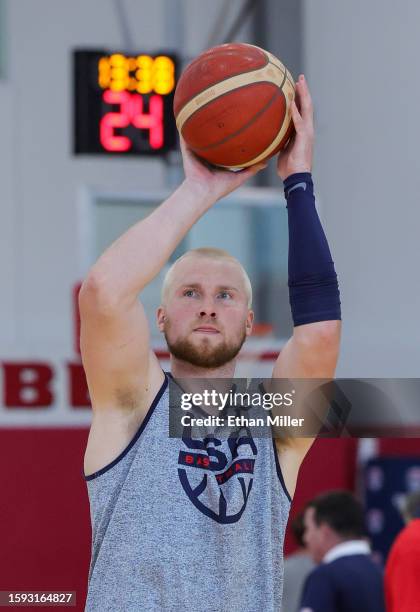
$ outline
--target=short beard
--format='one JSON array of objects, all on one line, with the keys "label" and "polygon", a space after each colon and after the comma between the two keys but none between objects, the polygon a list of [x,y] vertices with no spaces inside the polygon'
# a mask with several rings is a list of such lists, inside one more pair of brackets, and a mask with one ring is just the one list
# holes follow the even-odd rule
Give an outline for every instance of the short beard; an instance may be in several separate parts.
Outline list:
[{"label": "short beard", "polygon": [[168,337],[168,333],[170,325],[168,320],[164,330],[165,338],[170,352],[175,358],[188,363],[194,366],[211,369],[218,368],[233,360],[238,354],[246,338],[246,333],[244,329],[240,339],[233,344],[229,344],[225,341],[214,349],[210,351],[208,343],[206,346],[196,347],[190,340],[186,338],[171,342]]}]

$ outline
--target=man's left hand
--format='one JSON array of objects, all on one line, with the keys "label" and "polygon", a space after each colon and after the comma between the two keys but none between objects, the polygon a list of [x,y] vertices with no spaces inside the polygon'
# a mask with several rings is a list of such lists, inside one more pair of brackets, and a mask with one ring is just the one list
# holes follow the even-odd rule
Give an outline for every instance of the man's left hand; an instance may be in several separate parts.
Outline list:
[{"label": "man's left hand", "polygon": [[296,87],[296,97],[291,106],[292,118],[296,133],[293,135],[285,149],[280,152],[278,157],[277,168],[278,174],[283,181],[289,176],[295,173],[311,172],[312,170],[314,135],[313,108],[311,96],[304,76],[300,74]]}]

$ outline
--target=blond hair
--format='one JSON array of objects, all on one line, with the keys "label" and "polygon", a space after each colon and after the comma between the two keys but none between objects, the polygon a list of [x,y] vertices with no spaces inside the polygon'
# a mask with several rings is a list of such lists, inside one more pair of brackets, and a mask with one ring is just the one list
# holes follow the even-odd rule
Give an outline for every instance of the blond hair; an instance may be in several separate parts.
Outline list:
[{"label": "blond hair", "polygon": [[178,258],[170,267],[166,273],[162,284],[161,293],[161,300],[163,305],[165,303],[175,267],[178,263],[188,257],[195,256],[216,260],[228,260],[238,265],[242,273],[249,309],[252,305],[252,286],[248,275],[241,263],[236,258],[226,251],[222,249],[210,247],[202,247],[189,250]]}]

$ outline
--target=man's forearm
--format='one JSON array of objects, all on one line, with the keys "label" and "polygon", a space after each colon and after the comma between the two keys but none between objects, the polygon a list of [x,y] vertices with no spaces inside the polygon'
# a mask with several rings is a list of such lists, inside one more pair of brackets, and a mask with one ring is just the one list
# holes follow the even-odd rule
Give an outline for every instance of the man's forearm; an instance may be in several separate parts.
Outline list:
[{"label": "man's forearm", "polygon": [[91,269],[88,278],[104,291],[112,293],[113,299],[134,298],[158,274],[177,246],[192,226],[207,210],[214,203],[203,187],[190,183],[186,180],[157,208],[147,217],[130,228],[105,251]]},{"label": "man's forearm", "polygon": [[304,324],[341,319],[340,301],[337,277],[329,246],[315,207],[312,178],[310,172],[292,174],[285,181],[285,193],[287,201],[289,228],[289,291],[292,314],[295,327]]}]

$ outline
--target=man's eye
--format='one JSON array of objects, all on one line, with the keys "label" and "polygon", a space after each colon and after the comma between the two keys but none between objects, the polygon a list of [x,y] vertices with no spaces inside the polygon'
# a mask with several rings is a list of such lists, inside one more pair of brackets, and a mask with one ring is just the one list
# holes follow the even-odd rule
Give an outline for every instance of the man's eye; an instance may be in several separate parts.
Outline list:
[{"label": "man's eye", "polygon": [[222,293],[221,291],[219,295],[225,298],[228,297],[226,298],[230,298],[232,297],[231,294],[226,291],[223,291]]},{"label": "man's eye", "polygon": [[196,291],[191,289],[189,290],[184,291],[183,295],[188,297],[192,296],[195,292]]}]

